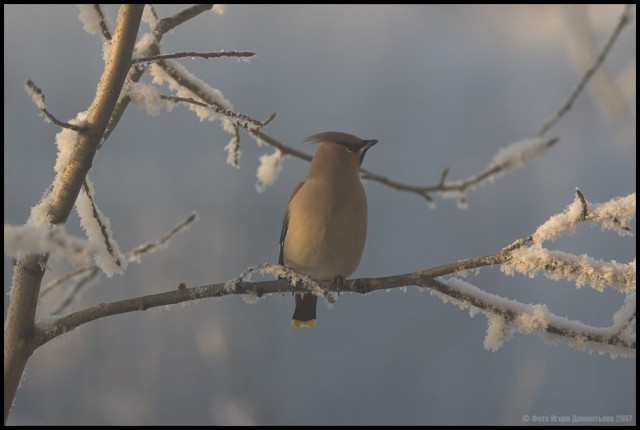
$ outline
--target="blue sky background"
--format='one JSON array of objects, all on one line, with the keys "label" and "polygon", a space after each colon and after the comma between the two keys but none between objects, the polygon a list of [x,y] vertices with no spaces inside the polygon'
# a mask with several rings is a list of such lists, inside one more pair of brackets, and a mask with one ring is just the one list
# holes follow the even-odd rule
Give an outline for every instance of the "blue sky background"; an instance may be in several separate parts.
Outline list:
[{"label": "blue sky background", "polygon": [[[518,334],[497,352],[483,350],[486,317],[474,316],[415,288],[359,296],[343,294],[333,309],[319,303],[317,328],[295,331],[289,324],[294,298],[270,295],[253,306],[233,297],[114,317],[87,325],[37,351],[30,361],[9,424],[167,424],[494,425],[523,424],[523,416],[630,416],[636,421],[636,359],[616,359],[577,351],[564,344],[548,345],[535,335]],[[315,148],[301,141],[308,135],[333,129],[380,140],[364,160],[368,170],[414,185],[436,184],[444,167],[450,167],[449,179],[462,179],[483,169],[502,146],[535,135],[546,119],[556,112],[584,73],[575,62],[575,32],[569,20],[587,12],[598,49],[604,44],[623,8],[619,5],[584,8],[555,6],[350,5],[346,6],[231,5],[223,16],[205,13],[163,39],[165,51],[250,50],[258,54],[248,63],[227,59],[181,61],[192,73],[224,93],[238,111],[259,119],[278,113],[265,132],[291,146],[309,153]],[[149,256],[122,276],[106,279],[81,295],[75,308],[173,289],[182,281],[191,286],[228,281],[253,264],[277,261],[281,219],[289,193],[305,174],[307,162],[288,158],[277,182],[261,194],[255,191],[255,175],[260,155],[273,152],[242,133],[241,169],[229,168],[223,148],[230,138],[217,123],[203,123],[181,106],[152,118],[132,105],[107,143],[97,155],[90,173],[100,208],[109,217],[122,251],[158,237],[195,210],[201,221],[175,239],[169,249]],[[370,182],[365,184],[369,201],[369,230],[362,262],[353,277],[373,277],[404,273],[494,252],[527,234],[572,201],[576,186],[595,204],[636,191],[636,141],[601,113],[593,94],[586,91],[549,135],[561,137],[557,146],[516,172],[469,193],[467,210],[437,196],[435,209],[416,196]],[[44,90],[49,110],[65,121],[90,106],[102,68],[101,39],[84,33],[75,5],[4,5],[4,223],[22,225],[53,177],[56,127],[45,123],[23,87],[29,78]],[[614,291],[599,292],[544,278],[506,277],[496,268],[484,268],[464,279],[484,290],[527,303],[545,303],[555,314],[606,327],[625,297]],[[553,249],[626,263],[635,258],[635,238],[622,238],[597,228],[581,227],[575,235],[553,242]],[[635,18],[623,32],[604,66],[619,81],[635,128],[635,75],[636,27]],[[70,215],[67,230],[82,235],[76,213]],[[181,10],[180,6],[162,6],[157,9],[163,17]],[[64,262],[49,262],[54,274],[70,269]],[[5,294],[12,274],[11,262],[5,258]],[[106,8],[115,23],[117,8]]]}]

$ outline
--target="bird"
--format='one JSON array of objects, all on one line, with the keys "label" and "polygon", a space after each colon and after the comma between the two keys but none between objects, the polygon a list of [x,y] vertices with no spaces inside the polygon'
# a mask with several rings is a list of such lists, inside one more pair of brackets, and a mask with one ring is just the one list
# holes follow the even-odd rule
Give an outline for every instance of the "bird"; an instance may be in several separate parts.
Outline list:
[{"label": "bird", "polygon": [[[321,143],[312,159],[304,180],[295,187],[290,195],[283,219],[280,241],[279,264],[287,266],[302,274],[309,276],[312,280],[339,282],[354,272],[360,263],[365,243],[367,228],[367,200],[360,176],[359,169],[368,150],[378,142],[374,139],[364,140],[351,134],[340,132],[325,132],[306,137],[305,142]],[[317,296],[311,293],[295,293],[295,309],[291,322],[292,327],[315,327]]]}]

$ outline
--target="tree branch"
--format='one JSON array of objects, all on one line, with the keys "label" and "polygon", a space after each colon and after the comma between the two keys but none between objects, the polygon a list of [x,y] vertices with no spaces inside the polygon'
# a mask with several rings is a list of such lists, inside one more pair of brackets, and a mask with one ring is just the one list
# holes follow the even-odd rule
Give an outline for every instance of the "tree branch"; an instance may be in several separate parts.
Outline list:
[{"label": "tree branch", "polygon": [[46,117],[50,121],[54,124],[62,128],[66,128],[78,132],[82,132],[87,131],[88,128],[85,126],[80,126],[60,121],[47,110],[45,102],[45,97],[43,92],[32,80],[27,80],[25,86],[28,92],[30,93],[35,104]]},{"label": "tree branch", "polygon": [[168,54],[163,54],[146,57],[137,58],[132,60],[132,63],[149,62],[157,61],[167,59],[198,57],[207,59],[212,58],[230,57],[239,58],[248,58],[254,56],[255,53],[247,51],[221,51],[219,52],[210,52],[206,53],[200,52],[179,52]]},{"label": "tree branch", "polygon": [[[511,264],[514,254],[526,246],[541,247],[533,241],[535,234],[517,240],[510,245],[493,254],[466,259],[411,273],[378,278],[367,278],[351,280],[340,283],[313,281],[285,266],[264,264],[247,269],[238,278],[225,283],[188,288],[182,284],[172,291],[97,305],[45,323],[38,325],[33,347],[36,348],[54,338],[72,330],[85,323],[110,316],[206,298],[238,294],[260,297],[265,294],[290,292],[293,284],[295,289],[331,299],[331,293],[350,292],[364,294],[379,290],[412,286],[428,288],[463,308],[475,308],[492,317],[503,318],[503,330],[515,330],[527,333],[540,331],[570,339],[580,347],[584,341],[627,349],[635,349],[635,338],[621,336],[635,317],[635,300],[633,300],[634,316],[620,322],[615,321],[611,328],[598,328],[589,326],[578,321],[570,321],[552,314],[542,305],[526,305],[491,294],[458,280],[441,281],[436,278],[480,267]],[[598,217],[586,212],[588,205],[583,194],[577,189],[575,202],[562,214],[554,216],[547,222],[556,226],[557,234],[569,231],[575,223],[592,221]],[[629,209],[619,202],[634,196],[621,199],[614,199],[598,207],[616,206],[627,218],[631,217]],[[282,279],[276,281],[248,282],[254,273],[268,273]],[[635,279],[629,279],[629,289],[635,292]],[[562,273],[558,276],[570,279],[576,273]],[[544,270],[553,271],[555,264],[548,264]],[[495,343],[489,348],[498,349]],[[579,211],[573,209],[577,203]]]},{"label": "tree branch", "polygon": [[[127,5],[121,7],[108,62],[99,83],[97,92],[86,119],[88,131],[80,135],[66,165],[57,173],[49,193],[40,204],[51,224],[61,224],[65,222],[74,204],[86,175],[91,166],[94,155],[123,85],[130,66],[130,61],[143,9],[143,5]],[[29,255],[20,259],[16,267],[11,293],[11,299],[5,323],[4,338],[4,422],[6,423],[25,365],[33,350],[31,341],[35,333],[34,320],[46,258],[40,255]]]},{"label": "tree branch", "polygon": [[542,137],[571,109],[574,102],[578,96],[583,90],[586,85],[604,61],[622,30],[630,21],[631,15],[631,4],[626,4],[620,17],[618,23],[614,29],[607,42],[593,64],[584,74],[582,78],[561,107],[555,115],[545,122],[545,123],[539,131],[537,136]]},{"label": "tree branch", "polygon": [[[161,19],[156,22],[152,32],[156,40],[150,48],[149,55],[160,55],[160,42],[166,33],[177,26],[191,19],[208,10],[210,10],[213,4],[201,4],[190,7],[171,17]],[[116,127],[129,104],[132,101],[128,95],[124,95],[118,102],[114,110],[102,139],[100,146],[108,139],[112,132]],[[131,72],[129,78],[132,82],[138,82],[146,70],[146,67],[135,67]],[[152,13],[156,13],[150,5]]]},{"label": "tree branch", "polygon": [[[248,294],[258,297],[272,293],[290,293],[292,288],[288,280],[280,280],[254,282],[236,281],[230,289],[229,283],[223,283],[187,288],[177,288],[173,291],[128,299],[109,303],[104,303],[78,311],[53,321],[49,320],[38,325],[34,346],[36,348],[57,337],[91,321],[115,315],[138,311],[206,298]],[[431,274],[450,274],[462,270],[494,264],[506,261],[508,254],[501,251],[496,254],[472,259],[407,274],[378,278],[365,278],[345,281],[342,285],[336,286],[328,282],[318,283],[327,291],[366,294],[377,290],[397,288],[415,285],[430,289],[457,301],[479,309],[486,313],[498,315],[505,318],[509,322],[513,322],[520,314],[512,309],[496,306],[496,299],[502,298],[488,293],[474,296],[468,290],[436,280]],[[550,315],[551,323],[543,330],[548,333],[572,339],[582,337],[589,342],[614,346],[622,348],[635,349],[636,343],[615,335],[606,335],[602,329],[588,326],[575,321],[564,321],[558,317]],[[262,271],[280,270],[282,266],[266,264],[255,268]],[[295,288],[307,292],[314,291],[310,286],[297,284]],[[577,326],[581,331],[576,331]]]}]

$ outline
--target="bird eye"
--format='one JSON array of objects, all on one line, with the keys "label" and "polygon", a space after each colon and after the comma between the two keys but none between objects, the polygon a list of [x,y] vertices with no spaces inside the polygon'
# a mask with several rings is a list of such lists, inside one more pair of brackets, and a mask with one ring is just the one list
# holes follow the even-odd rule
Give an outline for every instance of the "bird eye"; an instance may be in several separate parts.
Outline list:
[{"label": "bird eye", "polygon": [[352,153],[356,153],[360,151],[362,145],[344,142],[339,142],[341,145],[345,147],[348,151]]}]

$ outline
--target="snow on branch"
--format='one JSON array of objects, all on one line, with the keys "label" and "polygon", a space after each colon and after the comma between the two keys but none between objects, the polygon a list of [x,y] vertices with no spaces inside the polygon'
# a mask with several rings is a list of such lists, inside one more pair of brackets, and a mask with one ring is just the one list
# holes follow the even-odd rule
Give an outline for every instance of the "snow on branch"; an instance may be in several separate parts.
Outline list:
[{"label": "snow on branch", "polygon": [[512,252],[510,260],[501,266],[502,271],[506,274],[512,275],[517,272],[533,277],[539,272],[543,272],[549,279],[556,280],[566,279],[575,283],[578,288],[587,285],[600,292],[609,287],[625,293],[636,292],[636,264],[635,260],[625,264],[614,261],[609,262],[595,259],[586,255],[577,256],[572,254],[559,251],[548,250],[539,246],[530,247],[523,247]]},{"label": "snow on branch", "polygon": [[53,257],[66,259],[70,262],[76,264],[84,264],[90,261],[92,256],[95,251],[95,246],[86,240],[72,236],[66,233],[64,227],[59,225],[42,225],[38,226],[32,225],[14,226],[4,225],[4,252],[8,257],[18,259],[25,255],[32,254],[49,254]]},{"label": "snow on branch", "polygon": [[207,116],[209,120],[218,119],[217,115],[212,117],[210,113],[221,114],[235,125],[248,130],[256,130],[263,126],[261,122],[246,115],[222,108],[214,104],[210,104],[198,101],[192,98],[178,97],[174,96],[160,95],[161,99],[177,103],[182,103],[190,107],[189,108],[197,113],[201,120],[206,119],[196,107],[204,108],[209,112]]},{"label": "snow on branch", "polygon": [[[143,18],[145,23],[149,24],[152,28],[151,33],[141,36],[136,44],[135,57],[156,55],[160,54],[160,43],[164,35],[170,30],[211,9],[212,5],[208,4],[199,4],[185,9],[174,16],[160,19],[152,5],[146,5],[144,8]],[[119,122],[127,107],[131,100],[129,96],[125,95],[124,97],[120,97],[117,104],[114,109],[107,127],[102,137],[101,145],[107,140]],[[128,77],[129,82],[137,83],[147,70],[147,67],[139,65],[132,67]]]},{"label": "snow on branch", "polygon": [[613,261],[608,262],[595,259],[587,255],[575,255],[559,251],[549,250],[542,246],[544,241],[553,240],[562,234],[573,234],[579,224],[587,222],[601,224],[603,228],[616,231],[622,235],[631,235],[627,222],[636,217],[635,193],[600,204],[589,204],[580,190],[576,190],[576,197],[573,203],[567,207],[563,213],[553,216],[539,227],[531,237],[532,246],[521,246],[511,250],[510,260],[502,264],[501,269],[504,273],[512,275],[517,272],[533,277],[541,271],[552,280],[566,279],[575,283],[578,288],[588,285],[600,292],[609,287],[628,294],[636,291],[636,264],[635,259],[628,263],[624,264]]},{"label": "snow on branch", "polygon": [[[187,288],[181,284],[172,291],[102,304],[81,310],[57,319],[49,319],[37,325],[36,342],[40,345],[83,324],[105,317],[206,298],[233,295],[243,295],[246,301],[253,303],[266,294],[275,293],[291,293],[292,287],[301,292],[309,292],[332,299],[331,293],[349,292],[363,294],[415,285],[428,289],[446,302],[451,302],[463,309],[468,309],[472,316],[479,311],[487,315],[489,322],[489,328],[484,343],[486,348],[495,351],[516,332],[529,334],[538,333],[546,341],[554,343],[563,338],[570,345],[582,351],[593,351],[613,357],[635,357],[635,335],[629,332],[631,321],[635,319],[635,295],[629,296],[621,310],[616,313],[612,327],[599,328],[554,315],[543,305],[528,305],[487,293],[468,283],[455,278],[442,282],[429,273],[452,274],[467,266],[466,260],[455,264],[449,264],[446,270],[441,267],[400,275],[378,278],[347,280],[341,283],[316,282],[284,266],[264,264],[248,268],[236,279],[223,283]],[[252,274],[270,274],[285,279],[250,282]],[[501,252],[491,257],[498,260],[506,258]],[[484,265],[490,265],[491,258],[483,257]]]},{"label": "snow on branch", "polygon": [[[627,294],[623,306],[615,313],[611,327],[595,327],[555,315],[543,304],[525,304],[485,292],[470,284],[455,278],[441,281],[442,276],[463,272],[470,269],[499,265],[503,271],[514,264],[518,254],[524,250],[542,248],[533,241],[533,235],[518,240],[494,254],[459,261],[411,273],[380,278],[357,279],[340,282],[316,282],[284,266],[267,264],[250,267],[236,278],[225,283],[187,288],[183,284],[173,291],[94,306],[42,324],[38,326],[38,343],[42,344],[85,323],[108,316],[205,298],[239,294],[247,301],[252,303],[265,294],[291,292],[292,288],[324,297],[330,302],[336,301],[333,293],[350,292],[362,294],[414,285],[428,290],[446,302],[452,302],[462,309],[469,310],[472,317],[479,311],[487,316],[489,324],[484,343],[486,349],[496,350],[516,332],[539,334],[546,341],[555,343],[564,338],[567,344],[582,351],[593,351],[612,356],[634,357],[636,345],[635,334],[632,329],[636,318],[635,283],[635,262],[626,266],[612,263],[596,264],[595,260],[584,258],[582,266],[572,270],[558,269],[565,260],[560,254],[552,252],[546,263],[541,264],[547,272],[556,274],[557,278],[570,279],[577,283],[582,282],[580,276],[595,285],[610,285]],[[600,205],[587,204],[583,194],[578,191],[579,218],[585,222],[597,218],[588,208],[608,214],[604,218],[630,220],[635,214],[635,209],[631,209],[628,197],[618,198]],[[272,275],[288,280],[249,282],[255,273]],[[577,212],[572,204],[567,212]]]},{"label": "snow on branch", "polygon": [[90,34],[102,34],[104,39],[109,41],[113,38],[109,29],[110,25],[101,5],[97,4],[80,4],[78,7],[80,11],[79,18],[83,25],[83,29]]},{"label": "snow on branch", "polygon": [[242,152],[240,148],[240,140],[239,131],[238,127],[232,127],[232,138],[229,142],[224,148],[227,153],[227,164],[238,169],[240,167],[239,163]]},{"label": "snow on branch", "polygon": [[[71,304],[81,289],[87,286],[90,281],[97,277],[99,272],[96,263],[89,263],[51,281],[41,289],[39,300],[43,299],[60,286],[71,283],[69,291],[53,313],[58,314]],[[129,263],[140,263],[142,257],[167,248],[175,235],[187,231],[190,226],[199,219],[197,215],[194,211],[187,218],[176,225],[159,239],[141,244],[131,250],[124,255],[125,260]]]},{"label": "snow on branch", "polygon": [[632,235],[627,223],[636,216],[636,193],[624,197],[616,198],[602,204],[589,204],[580,190],[576,190],[576,197],[571,205],[566,208],[564,212],[553,216],[539,227],[532,237],[534,242],[539,245],[548,240],[552,241],[557,237],[564,234],[572,234],[580,223],[587,221],[600,224],[603,229],[616,231],[621,235]]},{"label": "snow on branch", "polygon": [[256,187],[258,192],[262,192],[269,186],[275,182],[282,168],[282,164],[284,157],[283,153],[277,149],[272,153],[273,154],[260,156],[260,165],[257,170],[257,180]]},{"label": "snow on branch", "polygon": [[[60,194],[67,186],[65,181],[55,180],[45,192],[38,203],[31,208],[30,216],[27,222],[28,225],[37,226],[47,226],[52,223],[51,212],[52,202],[55,196]],[[54,166],[54,170],[58,176],[62,176],[65,167],[69,165],[78,144],[78,141],[82,135],[71,128],[64,128],[56,134],[57,157]],[[71,124],[80,127],[85,128],[88,111],[78,113],[75,119],[71,120]]]},{"label": "snow on branch", "polygon": [[[328,288],[324,288],[321,283],[313,280],[306,275],[297,272],[286,266],[266,263],[250,267],[244,271],[236,278],[229,281],[224,284],[224,290],[228,293],[232,294],[242,290],[242,287],[245,283],[250,282],[254,274],[270,274],[279,279],[287,279],[292,287],[292,291],[297,288],[305,292],[310,292],[320,297],[324,297],[331,304],[335,303],[336,299],[331,293]],[[261,296],[254,291],[250,291],[243,295],[243,299],[250,304],[256,303]]]},{"label": "snow on branch", "polygon": [[184,58],[191,58],[198,57],[207,59],[212,58],[230,57],[235,58],[246,59],[255,55],[255,53],[247,51],[230,51],[208,52],[179,52],[168,54],[162,54],[146,57],[134,58],[131,63],[150,62],[169,59]]},{"label": "snow on branch", "polygon": [[116,274],[123,274],[127,266],[127,261],[122,254],[117,243],[114,238],[109,219],[100,211],[95,202],[95,194],[93,185],[89,179],[85,177],[82,188],[77,198],[75,206],[80,219],[81,224],[91,243],[95,246],[96,251],[96,264],[109,278]]}]

